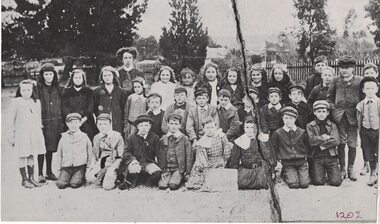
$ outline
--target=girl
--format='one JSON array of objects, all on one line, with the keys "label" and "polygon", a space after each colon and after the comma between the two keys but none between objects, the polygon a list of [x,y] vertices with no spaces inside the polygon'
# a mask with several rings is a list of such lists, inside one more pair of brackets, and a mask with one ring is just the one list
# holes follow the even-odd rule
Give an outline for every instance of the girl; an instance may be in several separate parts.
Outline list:
[{"label": "girl", "polygon": [[[268,184],[271,178],[271,168],[265,160],[270,161],[275,161],[274,154],[269,152],[264,152],[260,153],[258,146],[258,142],[256,138],[257,129],[253,117],[248,116],[244,122],[244,134],[238,138],[234,142],[234,146],[232,150],[231,156],[228,163],[228,168],[238,169],[238,185],[239,189],[253,189],[257,190],[262,189],[268,189],[269,185]],[[270,159],[264,158],[263,156],[267,157],[271,157]],[[264,150],[268,148],[264,147],[261,149]]]},{"label": "girl", "polygon": [[291,84],[291,80],[289,76],[288,75],[287,70],[284,66],[279,64],[275,64],[272,69],[271,72],[271,80],[269,84],[269,87],[276,87],[280,89],[282,93],[282,98],[280,102],[283,105],[287,105],[290,103],[289,92],[289,88]]},{"label": "girl", "polygon": [[106,113],[111,115],[112,123],[112,129],[122,134],[124,125],[124,109],[126,101],[126,95],[120,87],[118,79],[118,74],[117,70],[110,66],[106,66],[101,69],[100,78],[101,86],[100,86],[94,90],[94,112],[96,116],[102,113]]},{"label": "girl", "polygon": [[218,67],[219,66],[214,63],[210,62],[204,65],[203,74],[202,80],[197,83],[195,87],[195,91],[196,90],[200,88],[204,88],[208,91],[209,99],[208,103],[216,107],[218,99],[217,94],[218,92],[221,88],[221,84],[219,80],[219,76]]},{"label": "girl", "polygon": [[97,130],[94,119],[93,114],[94,107],[93,98],[93,91],[86,85],[85,72],[81,69],[74,69],[71,74],[69,81],[62,99],[62,110],[64,118],[71,113],[79,113],[82,117],[80,130],[87,134],[90,140],[92,141],[94,136],[97,132]]},{"label": "girl", "polygon": [[236,68],[229,68],[223,82],[222,89],[226,89],[230,91],[231,95],[231,101],[232,105],[233,105],[238,108],[238,109],[242,107],[242,101],[244,94],[244,89],[243,84],[241,79],[241,75],[240,71]]},{"label": "girl", "polygon": [[[9,109],[10,131],[11,135],[9,141],[13,147],[14,145],[19,159],[19,168],[22,179],[22,186],[26,188],[32,188],[41,186],[38,182],[34,180],[34,160],[33,155],[36,154],[43,156],[46,151],[42,130],[41,109],[40,101],[36,97],[34,86],[32,80],[25,80],[20,83],[16,94],[16,98],[13,98]],[[27,164],[27,171],[25,165],[25,159]],[[28,179],[26,173],[28,172]]]},{"label": "girl", "polygon": [[232,143],[228,142],[227,136],[219,128],[217,131],[217,126],[215,121],[212,117],[208,116],[203,120],[202,125],[205,133],[195,145],[194,144],[196,155],[196,159],[193,165],[188,182],[186,184],[186,188],[197,190],[201,188],[205,180],[206,174],[208,170],[212,168],[216,168],[223,169],[225,166],[230,156],[232,145]]},{"label": "girl", "polygon": [[251,81],[249,87],[257,89],[258,93],[258,95],[257,93],[259,99],[258,106],[262,106],[268,103],[268,80],[266,71],[262,69],[260,65],[259,64],[255,64],[252,68],[251,73]]},{"label": "girl", "polygon": [[58,144],[61,137],[61,133],[63,132],[64,124],[62,114],[62,109],[61,100],[63,93],[63,87],[60,87],[58,83],[58,76],[53,64],[47,63],[42,66],[39,76],[39,81],[37,85],[38,94],[41,104],[43,131],[45,142],[46,150],[46,180],[43,173],[44,155],[38,155],[38,181],[43,184],[47,180],[57,180],[57,177],[53,174],[51,165],[52,163],[52,156],[57,150]]},{"label": "girl", "polygon": [[145,95],[145,82],[143,78],[139,77],[132,81],[133,90],[133,94],[132,94],[127,98],[127,102],[125,105],[125,119],[124,117],[125,122],[125,126],[124,130],[125,134],[125,140],[132,133],[136,132],[136,128],[137,127],[133,126],[133,123],[136,119],[138,115],[146,113],[147,109],[147,99]]},{"label": "girl", "polygon": [[187,91],[187,103],[189,103],[191,105],[195,105],[195,102],[194,89],[196,85],[196,81],[195,80],[196,74],[189,68],[185,68],[181,70],[180,75],[181,79],[178,86],[180,87],[184,87]]},{"label": "girl", "polygon": [[150,93],[157,93],[161,95],[162,96],[162,100],[161,109],[166,110],[166,109],[170,104],[174,102],[173,97],[174,95],[174,91],[176,87],[175,80],[175,76],[174,72],[172,68],[168,66],[162,66],[159,71],[159,77],[158,82],[153,83],[151,87]]}]

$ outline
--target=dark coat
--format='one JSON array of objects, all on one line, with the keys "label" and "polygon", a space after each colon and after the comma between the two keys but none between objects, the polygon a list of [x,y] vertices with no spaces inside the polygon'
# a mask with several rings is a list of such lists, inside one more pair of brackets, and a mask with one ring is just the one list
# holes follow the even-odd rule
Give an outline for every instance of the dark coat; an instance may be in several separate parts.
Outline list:
[{"label": "dark coat", "polygon": [[255,87],[251,85],[248,87],[255,88],[258,90],[258,95],[259,101],[257,106],[260,107],[264,106],[264,105],[269,103],[268,98],[268,85],[270,84],[266,83],[261,83],[263,84],[259,87]]},{"label": "dark coat", "polygon": [[[185,174],[190,174],[192,168],[193,162],[191,143],[186,135],[180,135],[182,136],[176,138],[175,140],[174,147],[176,151],[176,155],[178,163],[180,173],[182,174],[187,173]],[[166,159],[167,152],[169,148],[169,141],[167,135],[164,135],[160,140],[160,147],[158,157],[157,156],[159,167],[163,170],[165,170],[167,162]]]},{"label": "dark coat", "polygon": [[75,112],[81,114],[82,117],[87,117],[87,120],[80,128],[83,132],[87,134],[92,142],[94,135],[98,132],[95,123],[93,114],[94,110],[93,95],[93,91],[87,87],[83,87],[78,91],[73,87],[65,90],[65,92],[62,98],[62,107],[63,117],[66,117],[69,113],[73,113]]},{"label": "dark coat", "polygon": [[226,135],[229,141],[231,142],[235,139],[240,135],[240,124],[239,120],[238,111],[236,107],[232,106],[227,110],[222,112],[220,106],[218,106],[218,113],[220,124],[220,128],[222,128],[222,130]]},{"label": "dark coat", "polygon": [[314,102],[318,100],[326,100],[327,98],[328,88],[330,87],[323,87],[320,83],[320,85],[315,86],[311,91],[307,101],[308,101],[309,106],[312,108]]},{"label": "dark coat", "polygon": [[315,72],[310,76],[308,77],[306,81],[305,92],[304,91],[305,98],[307,98],[309,97],[311,93],[313,88],[318,85],[322,84],[322,81],[321,74]]},{"label": "dark coat", "polygon": [[106,113],[111,114],[112,120],[112,124],[113,130],[123,134],[124,122],[124,109],[126,101],[126,94],[121,89],[121,88],[115,85],[111,93],[109,93],[103,84],[94,90],[94,112],[97,117],[101,113]]},{"label": "dark coat", "polygon": [[290,101],[289,95],[290,91],[290,89],[289,89],[292,83],[291,82],[290,77],[286,74],[284,74],[283,80],[279,82],[275,80],[274,75],[272,75],[271,80],[268,85],[268,89],[271,87],[278,87],[281,91],[282,93],[281,104],[284,105],[288,104]]},{"label": "dark coat", "polygon": [[289,134],[282,128],[275,131],[270,140],[273,147],[276,153],[277,159],[280,160],[298,159],[303,158],[307,158],[309,154],[309,145],[306,131],[303,129],[297,127],[294,138],[291,138]]},{"label": "dark coat", "polygon": [[183,112],[182,116],[181,125],[180,131],[185,134],[186,134],[186,124],[189,112],[189,111],[192,106],[190,103],[186,102],[185,105],[185,111],[178,109],[176,109],[176,103],[174,103],[170,105],[167,107],[162,121],[162,125],[161,128],[164,134],[165,134],[169,131],[168,124],[167,120],[169,115],[172,114],[177,111],[181,111]]},{"label": "dark coat", "polygon": [[153,122],[151,129],[152,132],[156,134],[161,138],[163,135],[164,134],[161,128],[162,127],[163,119],[165,115],[165,111],[161,110],[160,114],[154,115],[152,111],[149,111],[147,114],[152,118]]},{"label": "dark coat", "polygon": [[145,76],[143,72],[135,68],[128,72],[123,68],[121,68],[118,70],[119,74],[119,79],[121,88],[127,92],[127,95],[130,95],[133,91],[132,81],[136,78],[139,77],[143,78],[146,81]]},{"label": "dark coat", "polygon": [[229,83],[225,83],[227,84],[223,85],[221,89],[225,89],[229,90],[231,94],[231,98],[230,98],[232,106],[233,105],[239,107],[243,104],[242,100],[245,94],[244,89],[244,87],[242,86],[237,85],[237,87],[235,91],[234,91]]},{"label": "dark coat", "polygon": [[286,106],[290,106],[296,109],[298,113],[296,124],[297,126],[303,129],[306,129],[306,125],[311,121],[313,116],[312,111],[312,110],[308,104],[302,101],[297,105],[293,104],[294,103],[290,103]]},{"label": "dark coat", "polygon": [[328,150],[331,157],[332,156],[337,156],[338,154],[337,147],[340,143],[339,133],[336,124],[335,124],[329,120],[327,120],[326,124],[326,128],[328,132],[328,135],[332,136],[333,138],[327,141],[323,140],[321,136],[320,129],[315,120],[307,124],[306,130],[308,135],[308,137],[309,143],[311,147],[311,151],[310,156],[312,159],[317,150]]},{"label": "dark coat", "polygon": [[[195,91],[200,88],[204,88],[206,89],[208,93],[209,99],[208,103],[212,102],[211,101],[212,87],[208,81],[202,80],[198,82],[197,82],[194,88],[194,92]],[[222,86],[222,84],[218,78],[216,89],[217,94],[218,93]]]},{"label": "dark coat", "polygon": [[267,133],[272,132],[269,134],[274,134],[272,133],[283,125],[283,122],[281,114],[281,110],[276,110],[278,111],[274,112],[270,109],[269,110],[268,104],[265,104],[260,110],[260,124],[261,130],[263,133]]},{"label": "dark coat", "polygon": [[51,86],[47,86],[46,84],[38,83],[37,87],[38,91],[37,95],[41,102],[41,109],[43,129],[43,134],[44,134],[46,150],[49,152],[56,152],[61,135],[63,131],[64,125],[64,119],[62,115],[62,104],[63,88],[57,85]]},{"label": "dark coat", "polygon": [[358,124],[356,116],[356,105],[360,102],[360,98],[359,87],[362,77],[356,76],[354,75],[352,80],[348,83],[345,82],[341,76],[337,77],[334,77],[330,85],[328,92],[327,100],[330,104],[331,108],[331,115],[335,123],[339,124],[344,114],[346,114],[348,121],[351,125],[356,126]]},{"label": "dark coat", "polygon": [[135,132],[128,136],[126,140],[123,154],[122,163],[127,167],[134,160],[138,161],[142,167],[149,163],[156,163],[156,158],[159,152],[159,138],[157,135],[150,131],[147,136],[145,140],[137,134],[139,132]]}]

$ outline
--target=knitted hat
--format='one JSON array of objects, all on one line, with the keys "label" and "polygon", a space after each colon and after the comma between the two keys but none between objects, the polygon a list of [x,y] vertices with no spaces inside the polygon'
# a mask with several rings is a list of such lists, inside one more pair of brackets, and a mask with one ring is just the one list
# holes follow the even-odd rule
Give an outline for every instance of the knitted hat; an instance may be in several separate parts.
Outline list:
[{"label": "knitted hat", "polygon": [[196,90],[195,91],[194,93],[195,97],[205,94],[208,95],[208,93],[206,89],[204,88],[200,88]]},{"label": "knitted hat", "polygon": [[314,64],[317,64],[322,62],[327,64],[328,61],[326,57],[327,56],[321,55],[317,57],[316,57],[314,61]]},{"label": "knitted hat", "polygon": [[142,114],[140,115],[139,115],[135,121],[133,123],[134,126],[137,126],[139,123],[144,122],[150,122],[152,125],[153,121],[149,115],[147,114]]},{"label": "knitted hat", "polygon": [[69,122],[76,119],[77,120],[81,120],[82,118],[82,116],[78,113],[71,113],[67,115],[66,118],[66,122]]},{"label": "knitted hat", "polygon": [[282,95],[282,94],[281,90],[277,87],[272,87],[268,89],[268,95],[272,93],[278,93],[281,97]]},{"label": "knitted hat", "polygon": [[288,115],[296,118],[298,115],[298,111],[294,108],[290,106],[288,106],[284,107],[281,111],[283,116],[284,115]]},{"label": "knitted hat", "polygon": [[341,67],[354,67],[356,65],[356,61],[353,57],[349,56],[344,56],[338,59],[338,66]]},{"label": "knitted hat", "polygon": [[226,97],[230,98],[231,96],[231,92],[229,90],[225,89],[221,89],[218,93],[218,97]]},{"label": "knitted hat", "polygon": [[313,105],[313,110],[322,109],[329,109],[330,107],[329,103],[325,100],[318,100],[314,102]]},{"label": "knitted hat", "polygon": [[111,118],[110,114],[106,113],[102,113],[98,115],[97,120],[97,121],[102,120],[107,120],[111,122]]},{"label": "knitted hat", "polygon": [[182,93],[183,92],[187,94],[187,92],[186,88],[182,87],[177,87],[176,89],[175,87],[174,94]]}]

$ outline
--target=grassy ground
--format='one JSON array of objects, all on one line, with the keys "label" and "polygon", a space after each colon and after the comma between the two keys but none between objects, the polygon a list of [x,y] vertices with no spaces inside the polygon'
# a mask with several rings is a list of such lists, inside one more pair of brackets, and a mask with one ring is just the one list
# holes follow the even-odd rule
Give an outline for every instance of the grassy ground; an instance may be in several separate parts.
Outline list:
[{"label": "grassy ground", "polygon": [[[188,191],[182,188],[177,191],[161,191],[157,189],[150,189],[143,187],[127,191],[121,191],[117,189],[107,192],[95,185],[89,185],[79,189],[72,189],[58,190],[54,182],[50,181],[41,188],[33,189],[25,189],[21,187],[21,180],[18,170],[16,152],[7,143],[4,138],[7,131],[7,106],[11,97],[15,92],[14,88],[2,89],[2,119],[1,166],[1,190],[2,196],[1,203],[2,221],[155,221],[159,222],[168,221],[185,222],[190,221],[213,222],[270,222],[269,197],[269,192],[265,190],[257,191],[220,192],[213,193]],[[320,186],[313,186],[303,190],[291,190],[282,183],[278,184],[276,188],[279,194],[282,211],[283,221],[376,221],[376,189],[368,187],[366,184],[368,176],[360,176],[357,182],[345,180],[340,187]],[[361,149],[358,150],[355,170],[359,171],[362,165]],[[340,218],[342,213],[337,218],[337,212],[345,212],[347,217],[348,212],[354,212],[354,218]]]}]

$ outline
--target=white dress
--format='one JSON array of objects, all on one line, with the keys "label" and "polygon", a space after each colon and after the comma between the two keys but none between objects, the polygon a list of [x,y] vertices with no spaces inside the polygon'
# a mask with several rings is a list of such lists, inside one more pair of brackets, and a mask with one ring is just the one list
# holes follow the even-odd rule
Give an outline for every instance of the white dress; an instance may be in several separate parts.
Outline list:
[{"label": "white dress", "polygon": [[162,110],[166,110],[167,107],[173,103],[174,103],[174,91],[177,85],[174,83],[170,82],[166,83],[166,84],[160,81],[156,82],[154,82],[151,87],[150,93],[157,93],[161,95],[162,97],[162,101],[161,108]]},{"label": "white dress", "polygon": [[31,155],[45,154],[46,152],[45,144],[42,130],[41,111],[41,106],[39,101],[36,102],[32,99],[26,99],[22,97],[13,98],[9,109],[9,118],[10,126],[9,134],[13,135],[14,132],[14,140],[15,148],[19,157],[27,157]]}]

